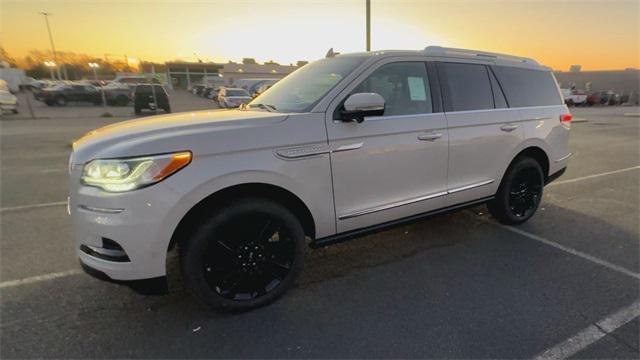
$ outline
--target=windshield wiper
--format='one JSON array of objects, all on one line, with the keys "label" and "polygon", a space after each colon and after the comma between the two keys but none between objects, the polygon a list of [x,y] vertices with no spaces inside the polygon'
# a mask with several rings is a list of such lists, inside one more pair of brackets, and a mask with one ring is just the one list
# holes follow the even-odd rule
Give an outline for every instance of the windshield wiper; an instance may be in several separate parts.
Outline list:
[{"label": "windshield wiper", "polygon": [[258,103],[254,104],[253,103],[248,105],[250,107],[259,107],[259,108],[267,110],[269,112],[273,112],[277,110],[275,106],[267,104]]}]

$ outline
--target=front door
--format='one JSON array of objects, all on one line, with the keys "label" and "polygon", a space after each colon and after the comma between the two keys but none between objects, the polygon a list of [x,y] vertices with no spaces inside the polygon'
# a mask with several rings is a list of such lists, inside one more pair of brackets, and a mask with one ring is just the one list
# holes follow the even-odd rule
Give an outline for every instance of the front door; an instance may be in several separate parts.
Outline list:
[{"label": "front door", "polygon": [[[363,74],[339,96],[342,102],[350,93],[373,92],[380,94],[385,100],[385,110],[383,116],[367,117],[362,123],[346,122],[333,118],[327,122],[331,156],[331,161],[338,232],[353,230],[418,214],[443,207],[446,201],[447,160],[448,156],[448,136],[445,115],[441,112],[435,112],[426,61],[399,61],[387,60],[374,66]],[[339,104],[334,114],[339,113],[341,106]]]}]

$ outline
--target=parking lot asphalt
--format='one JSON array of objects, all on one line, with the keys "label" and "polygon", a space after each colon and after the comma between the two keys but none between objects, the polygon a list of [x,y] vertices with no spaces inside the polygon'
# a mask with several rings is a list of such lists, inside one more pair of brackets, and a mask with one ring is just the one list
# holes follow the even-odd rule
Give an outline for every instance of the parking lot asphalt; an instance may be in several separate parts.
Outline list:
[{"label": "parking lot asphalt", "polygon": [[[70,141],[89,130],[121,119],[77,118],[0,121],[1,149],[0,336],[2,358],[141,358],[390,358],[519,358],[536,356],[586,358],[639,358],[640,230],[640,188],[639,117],[623,115],[640,112],[638,107],[572,108],[576,120],[572,126],[571,147],[574,154],[566,174],[546,188],[540,212],[526,224],[512,229],[497,224],[479,207],[429,219],[337,245],[309,251],[307,265],[296,287],[275,304],[248,313],[232,315],[212,312],[185,294],[176,271],[171,271],[171,295],[159,297],[138,295],[126,287],[94,280],[78,270],[69,220],[63,204],[66,197],[66,167]],[[170,270],[176,269],[175,253],[171,255]]]}]

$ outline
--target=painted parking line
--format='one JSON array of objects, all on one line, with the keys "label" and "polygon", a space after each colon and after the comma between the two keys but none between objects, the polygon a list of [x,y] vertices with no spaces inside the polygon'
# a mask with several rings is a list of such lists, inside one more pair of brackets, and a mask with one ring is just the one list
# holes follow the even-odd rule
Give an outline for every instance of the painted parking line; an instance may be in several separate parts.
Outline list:
[{"label": "painted parking line", "polygon": [[66,169],[44,169],[39,171],[42,173],[62,173],[66,172]]},{"label": "painted parking line", "polygon": [[600,177],[612,175],[640,169],[640,166],[636,166],[602,173],[590,175],[562,181],[554,181],[547,186],[553,186],[571,183],[587,180]]},{"label": "painted parking line", "polygon": [[575,335],[538,355],[533,359],[540,360],[549,360],[564,359],[569,357],[584,349],[590,345],[621,327],[640,315],[640,300],[630,305],[621,309],[596,323],[589,326]]},{"label": "painted parking line", "polygon": [[617,272],[634,278],[640,280],[640,274],[620,266],[611,263],[588,254],[565,246],[555,242],[512,226],[507,226],[493,222],[488,219],[485,219],[486,221],[499,226],[506,230],[513,232],[539,242],[563,251],[572,255],[579,257]]},{"label": "painted parking line", "polygon": [[10,207],[0,208],[0,212],[7,212],[23,210],[38,208],[50,207],[59,206],[66,206],[67,202],[65,201],[61,201],[59,202],[41,203],[37,204],[25,205]]},{"label": "painted parking line", "polygon": [[40,282],[69,276],[74,275],[80,274],[83,272],[79,269],[72,269],[74,270],[61,271],[63,272],[50,273],[26,278],[0,282],[0,289],[8,288]]}]

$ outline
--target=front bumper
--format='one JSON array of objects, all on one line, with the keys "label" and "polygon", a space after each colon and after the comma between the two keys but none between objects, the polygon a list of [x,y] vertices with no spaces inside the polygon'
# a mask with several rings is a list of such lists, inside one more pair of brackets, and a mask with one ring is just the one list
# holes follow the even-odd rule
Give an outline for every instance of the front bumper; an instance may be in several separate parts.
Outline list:
[{"label": "front bumper", "polygon": [[73,222],[77,254],[82,264],[103,274],[111,280],[135,280],[159,278],[166,276],[166,256],[171,237],[180,218],[172,214],[172,210],[181,197],[171,186],[162,182],[146,188],[124,193],[107,193],[97,188],[80,185],[80,169],[76,168],[71,170],[70,183],[70,192],[68,208]]}]

